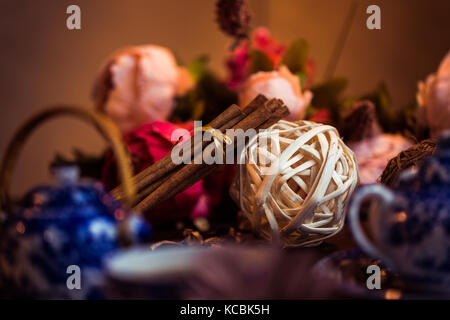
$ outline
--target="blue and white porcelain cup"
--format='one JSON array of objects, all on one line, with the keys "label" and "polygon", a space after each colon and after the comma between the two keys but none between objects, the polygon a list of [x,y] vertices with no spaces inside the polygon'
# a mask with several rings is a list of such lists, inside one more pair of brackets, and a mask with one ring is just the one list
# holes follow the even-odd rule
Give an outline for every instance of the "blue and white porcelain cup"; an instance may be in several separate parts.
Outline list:
[{"label": "blue and white porcelain cup", "polygon": [[161,248],[154,250],[144,247],[139,247],[121,250],[105,260],[106,288],[106,296],[110,299],[179,299],[184,297],[188,288],[189,280],[193,278],[200,262],[203,256],[207,251],[204,247],[196,246],[191,246],[187,247],[182,246],[178,247]]},{"label": "blue and white porcelain cup", "polygon": [[121,142],[119,133],[108,119],[92,111],[69,107],[55,107],[39,113],[23,125],[18,131],[7,149],[0,172],[0,196],[3,219],[0,219],[0,295],[5,298],[54,299],[86,299],[103,298],[102,288],[103,280],[103,259],[120,248],[122,242],[127,244],[143,241],[149,238],[151,229],[139,215],[134,214],[125,204],[121,204],[105,191],[100,183],[78,179],[78,168],[71,166],[53,168],[57,183],[37,187],[28,192],[20,203],[16,204],[9,200],[8,188],[15,161],[26,138],[43,121],[58,115],[74,115],[95,124],[102,134],[110,143],[118,158],[125,192],[130,200],[134,193],[131,181],[131,169],[126,159],[124,146]]},{"label": "blue and white porcelain cup", "polygon": [[[400,177],[396,188],[390,189],[379,184],[363,186],[354,193],[349,208],[350,227],[355,240],[359,245],[369,256],[381,259],[384,265],[399,273],[411,286],[421,289],[426,289],[442,291],[450,291],[450,134],[446,133],[439,139],[435,155],[424,160],[415,174],[406,174]],[[371,241],[360,224],[360,210],[362,203],[367,201],[372,204],[369,219],[369,226],[372,236]]]}]

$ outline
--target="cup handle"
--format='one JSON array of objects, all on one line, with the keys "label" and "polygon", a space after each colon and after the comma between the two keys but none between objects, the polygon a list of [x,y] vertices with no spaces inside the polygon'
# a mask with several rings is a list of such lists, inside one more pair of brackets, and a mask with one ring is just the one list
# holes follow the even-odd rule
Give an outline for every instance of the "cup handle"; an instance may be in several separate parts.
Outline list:
[{"label": "cup handle", "polygon": [[391,208],[394,200],[394,194],[389,189],[378,184],[362,186],[354,195],[349,207],[350,228],[355,240],[365,253],[372,257],[381,259],[388,266],[393,267],[392,260],[381,252],[368,238],[361,227],[360,218],[360,208],[363,201],[368,200],[373,201],[374,199],[378,199],[381,205],[380,212],[381,212],[380,219],[387,219]]}]

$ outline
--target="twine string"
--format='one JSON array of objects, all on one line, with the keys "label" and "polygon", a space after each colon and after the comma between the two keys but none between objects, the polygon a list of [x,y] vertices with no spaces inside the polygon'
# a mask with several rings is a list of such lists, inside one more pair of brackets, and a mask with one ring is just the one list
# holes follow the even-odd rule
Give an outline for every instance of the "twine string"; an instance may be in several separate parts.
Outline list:
[{"label": "twine string", "polygon": [[171,148],[173,149],[187,134],[191,135],[192,133],[201,132],[210,133],[216,148],[216,150],[221,150],[223,154],[224,152],[222,147],[222,143],[224,142],[228,145],[232,144],[232,139],[218,129],[216,129],[208,125],[207,126],[197,127],[190,131],[190,132],[180,136],[174,144],[175,145]]}]

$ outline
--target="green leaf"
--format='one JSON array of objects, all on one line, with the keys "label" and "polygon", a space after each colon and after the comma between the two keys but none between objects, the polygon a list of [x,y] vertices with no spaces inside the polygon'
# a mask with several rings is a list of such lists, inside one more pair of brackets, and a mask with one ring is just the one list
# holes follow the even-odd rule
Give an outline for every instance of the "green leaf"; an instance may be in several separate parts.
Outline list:
[{"label": "green leaf", "polygon": [[315,112],[317,112],[318,109],[310,104],[307,108],[305,114],[305,119],[309,119]]},{"label": "green leaf", "polygon": [[205,111],[205,102],[203,101],[196,101],[191,112],[191,116],[190,119],[195,120],[200,120],[203,115]]},{"label": "green leaf", "polygon": [[299,73],[301,72],[295,74],[299,79],[301,88],[304,88],[304,84],[306,80],[306,74],[304,73]]},{"label": "green leaf", "polygon": [[298,39],[290,45],[283,57],[282,64],[286,65],[292,73],[306,73],[306,64],[309,47],[307,41],[303,39]]},{"label": "green leaf", "polygon": [[341,124],[341,116],[344,106],[342,102],[343,101],[342,94],[347,86],[347,79],[343,78],[334,78],[313,87],[311,90],[313,92],[313,96],[312,105],[317,108],[326,108],[329,112],[333,123],[338,129]]},{"label": "green leaf", "polygon": [[194,81],[197,82],[203,75],[206,72],[207,68],[207,64],[209,60],[209,56],[200,56],[191,62],[189,66],[187,68]]},{"label": "green leaf", "polygon": [[253,73],[261,71],[272,71],[273,69],[273,65],[272,63],[265,53],[259,50],[253,49],[250,54],[251,64],[250,70],[252,74]]},{"label": "green leaf", "polygon": [[311,90],[313,93],[313,99],[312,104],[317,107],[327,107],[329,108],[336,105],[341,99],[340,97],[343,92],[347,86],[348,81],[344,78],[335,78],[328,81],[322,83],[313,87]]},{"label": "green leaf", "polygon": [[193,61],[187,68],[190,73],[194,78],[195,82],[195,86],[183,95],[176,97],[176,102],[175,107],[170,117],[170,121],[178,121],[201,120],[205,123],[210,122],[215,116],[219,114],[233,103],[237,103],[237,93],[229,89],[225,83],[208,67],[208,56],[201,56]]},{"label": "green leaf", "polygon": [[394,132],[398,131],[397,122],[398,121],[396,112],[392,109],[390,101],[390,96],[387,87],[384,83],[380,83],[373,91],[361,96],[360,96],[358,100],[362,100],[366,99],[371,101],[375,104],[376,110],[377,118],[381,126],[385,132]]},{"label": "green leaf", "polygon": [[212,71],[208,70],[202,77],[197,84],[196,89],[200,98],[204,104],[204,112],[201,119],[204,123],[208,123],[215,117],[222,112],[232,104],[237,102],[237,94],[228,88],[226,84]]}]

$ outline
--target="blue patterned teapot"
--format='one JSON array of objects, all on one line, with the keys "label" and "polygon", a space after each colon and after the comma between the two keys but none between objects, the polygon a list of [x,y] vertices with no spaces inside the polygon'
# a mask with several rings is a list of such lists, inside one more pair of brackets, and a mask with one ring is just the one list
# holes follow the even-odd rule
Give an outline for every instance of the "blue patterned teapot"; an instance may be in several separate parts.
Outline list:
[{"label": "blue patterned teapot", "polygon": [[77,299],[102,298],[103,274],[103,260],[122,245],[147,240],[151,231],[149,226],[141,218],[122,206],[105,191],[100,183],[78,180],[78,167],[67,165],[55,167],[52,170],[57,184],[40,186],[28,192],[20,203],[15,205],[9,200],[8,189],[13,166],[24,140],[33,129],[44,120],[57,115],[74,115],[93,122],[103,135],[111,144],[118,158],[125,192],[130,200],[134,193],[131,181],[131,173],[119,133],[108,119],[88,110],[65,107],[56,107],[40,113],[27,122],[17,133],[8,147],[0,172],[1,202],[4,218],[0,223],[0,291],[5,298]]},{"label": "blue patterned teapot", "polygon": [[[439,138],[435,155],[425,159],[416,173],[406,173],[401,175],[395,189],[391,190],[379,184],[363,186],[355,192],[349,210],[350,226],[355,239],[363,250],[372,257],[381,259],[384,264],[400,274],[411,285],[416,288],[443,291],[450,291],[450,131]],[[361,205],[364,200],[371,200],[373,210],[370,211],[370,227],[374,239],[373,243],[368,239],[359,222],[359,213]]]}]

